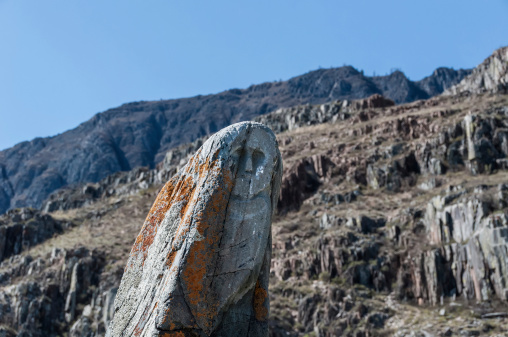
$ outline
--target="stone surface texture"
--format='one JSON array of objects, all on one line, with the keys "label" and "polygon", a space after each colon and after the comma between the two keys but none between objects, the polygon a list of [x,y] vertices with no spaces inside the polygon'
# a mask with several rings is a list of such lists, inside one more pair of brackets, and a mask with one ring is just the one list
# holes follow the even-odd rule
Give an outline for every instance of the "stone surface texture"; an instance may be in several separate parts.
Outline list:
[{"label": "stone surface texture", "polygon": [[481,64],[473,70],[471,74],[463,79],[460,83],[451,87],[445,91],[445,94],[451,94],[453,95],[465,92],[474,93],[478,94],[487,91],[506,94],[508,91],[508,47],[504,47],[497,50]]},{"label": "stone surface texture", "polygon": [[268,336],[268,282],[271,254],[271,219],[277,203],[282,171],[282,163],[275,136],[269,128],[259,123],[245,122],[230,126],[213,135],[175,176],[163,187],[149,213],[131,251],[114,305],[115,312],[108,336]]},{"label": "stone surface texture", "polygon": [[[438,297],[445,293],[447,285],[454,284],[453,291],[467,298],[475,298],[479,301],[485,301],[494,296],[506,301],[508,297],[508,218],[506,214],[501,212],[490,214],[490,204],[482,199],[482,189],[476,189],[474,197],[461,198],[457,201],[450,201],[461,194],[457,194],[447,197],[437,196],[429,202],[425,216],[424,222],[432,244],[442,246],[440,250],[433,251],[433,258],[427,258],[426,263],[432,270],[445,269],[447,265],[451,266],[451,273],[440,277],[433,275],[429,276],[438,280],[437,288],[431,301],[437,304]],[[448,277],[454,277],[450,280],[444,280]],[[499,190],[506,187],[500,185]]]}]

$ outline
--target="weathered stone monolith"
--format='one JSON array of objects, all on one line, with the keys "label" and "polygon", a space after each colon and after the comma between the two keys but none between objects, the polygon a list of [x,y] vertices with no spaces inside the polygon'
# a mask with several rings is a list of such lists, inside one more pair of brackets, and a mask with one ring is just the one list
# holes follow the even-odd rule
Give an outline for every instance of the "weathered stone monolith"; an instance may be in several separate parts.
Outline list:
[{"label": "weathered stone monolith", "polygon": [[115,302],[115,313],[107,335],[114,337],[122,336],[268,336],[268,282],[271,254],[271,220],[277,202],[281,179],[282,163],[275,136],[269,128],[259,123],[243,122],[228,127],[211,136],[188,162],[163,188],[156,199],[132,248]]}]

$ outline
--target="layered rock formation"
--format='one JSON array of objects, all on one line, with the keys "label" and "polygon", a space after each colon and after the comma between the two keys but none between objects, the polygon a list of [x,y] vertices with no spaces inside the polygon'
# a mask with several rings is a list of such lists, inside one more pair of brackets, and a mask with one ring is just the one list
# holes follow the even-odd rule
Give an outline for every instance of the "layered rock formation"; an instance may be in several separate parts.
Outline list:
[{"label": "layered rock formation", "polygon": [[[111,317],[102,309],[107,307],[104,302],[108,296],[103,287],[112,286],[99,278],[105,263],[104,253],[99,251],[91,251],[84,247],[66,250],[56,249],[43,258],[34,259],[30,256],[16,256],[1,264],[0,277],[0,335],[7,336],[28,336],[32,337],[61,336],[68,333],[68,326],[75,321],[78,316],[82,314],[90,321],[94,315],[98,322],[92,328],[97,333],[105,333],[103,317],[107,322]],[[70,336],[91,336],[85,330]],[[102,280],[102,287],[98,284]],[[92,327],[88,326],[90,332]]]},{"label": "layered rock formation", "polygon": [[282,162],[275,137],[269,128],[259,123],[245,122],[225,128],[210,138],[178,173],[167,183],[159,194],[132,249],[115,302],[115,313],[109,336],[267,336],[269,305],[267,289],[271,256],[271,220],[278,198],[282,168]]},{"label": "layered rock formation", "polygon": [[[508,296],[508,217],[499,206],[505,199],[503,195],[493,204],[493,200],[486,200],[485,195],[489,193],[487,186],[481,186],[475,189],[473,196],[460,196],[465,190],[449,194],[448,198],[439,196],[432,199],[428,204],[424,220],[425,225],[430,237],[430,243],[442,247],[429,262],[435,264],[433,270],[449,266],[449,276],[454,276],[450,281],[435,275],[435,279],[440,280],[439,288],[433,296],[432,302],[436,303],[440,295],[447,295],[446,288],[458,296],[462,295],[467,298],[474,298],[479,301],[486,300],[493,296],[506,301]],[[502,184],[495,188],[501,193],[508,189],[508,185]]]},{"label": "layered rock formation", "polygon": [[471,74],[463,79],[460,83],[451,87],[445,91],[445,94],[450,94],[454,95],[462,93],[476,93],[476,94],[488,91],[494,92],[507,93],[508,91],[508,47],[504,47],[497,50],[481,64],[473,70]]}]

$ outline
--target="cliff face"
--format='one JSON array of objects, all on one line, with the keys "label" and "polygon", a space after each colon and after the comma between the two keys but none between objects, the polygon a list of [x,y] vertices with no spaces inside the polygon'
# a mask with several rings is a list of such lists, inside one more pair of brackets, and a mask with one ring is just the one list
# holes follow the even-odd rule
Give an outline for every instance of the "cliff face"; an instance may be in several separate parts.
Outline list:
[{"label": "cliff face", "polygon": [[447,94],[474,93],[480,93],[488,91],[507,93],[508,91],[508,46],[497,50],[482,63],[474,69],[470,76],[468,76],[462,80],[459,84],[453,86],[446,91]]},{"label": "cliff face", "polygon": [[247,88],[230,90],[218,94],[171,100],[129,103],[99,114],[74,129],[53,137],[35,139],[29,142],[24,142],[0,152],[0,214],[11,208],[26,206],[39,207],[50,193],[62,187],[81,182],[96,182],[115,172],[127,171],[140,166],[148,166],[152,168],[163,159],[166,152],[177,145],[187,143],[216,131],[232,123],[248,120],[281,107],[288,107],[300,104],[318,104],[336,100],[364,98],[377,93],[393,99],[397,104],[430,97],[461,80],[469,71],[462,70],[440,69],[419,82],[411,82],[400,72],[380,77],[367,77],[350,66],[338,68],[317,70],[282,82],[265,83]]}]

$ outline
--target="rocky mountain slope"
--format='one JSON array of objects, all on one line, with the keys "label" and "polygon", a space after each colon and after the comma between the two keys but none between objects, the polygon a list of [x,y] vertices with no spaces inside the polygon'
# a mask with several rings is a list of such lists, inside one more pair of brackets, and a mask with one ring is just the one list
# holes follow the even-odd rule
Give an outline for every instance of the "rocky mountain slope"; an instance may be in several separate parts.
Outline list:
[{"label": "rocky mountain slope", "polygon": [[[282,108],[255,118],[276,131],[284,165],[283,180],[276,219],[273,224],[272,262],[270,280],[270,336],[507,336],[508,320],[508,94],[497,90],[479,92],[462,92],[399,105],[379,95],[359,100],[342,100]],[[181,167],[203,142],[201,138],[170,150],[155,168],[146,167],[112,174],[95,183],[82,183],[56,191],[36,209],[12,209],[0,218],[0,275],[0,336],[103,336],[112,314],[112,304],[133,242],[161,185]]]},{"label": "rocky mountain slope", "polygon": [[397,103],[429,98],[458,82],[471,71],[441,68],[425,79],[415,82],[409,80],[399,71],[386,76],[368,77],[350,66],[339,68],[318,70],[284,81],[254,85],[246,89],[233,89],[218,94],[179,99],[130,103],[101,113],[74,129],[53,137],[35,139],[29,142],[24,142],[0,152],[0,214],[11,208],[27,206],[39,207],[49,194],[59,188],[81,182],[96,182],[115,172],[127,171],[140,166],[153,167],[163,159],[166,152],[177,145],[188,143],[202,136],[208,135],[234,122],[249,120],[258,115],[267,113],[282,107],[288,107],[300,104],[318,104],[336,100],[364,98],[377,93],[392,99]]},{"label": "rocky mountain slope", "polygon": [[[338,101],[321,105],[307,105],[279,110],[258,118],[279,132],[278,138],[285,167],[277,218],[273,226],[273,255],[270,287],[271,305],[270,336],[413,336],[466,335],[503,336],[508,327],[507,299],[508,203],[508,95],[483,94],[471,96],[445,96],[398,106],[379,96],[359,101]],[[0,329],[7,336],[102,336],[111,316],[111,306],[131,246],[160,186],[203,142],[199,141],[173,149],[157,168],[116,173],[95,184],[86,184],[57,192],[43,205],[49,213],[26,209],[10,211],[0,219],[10,242],[20,242],[3,248],[3,261],[0,265]],[[34,235],[34,226],[42,228]]]}]

